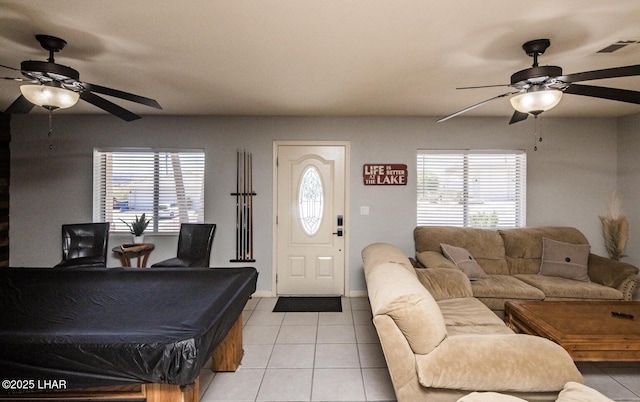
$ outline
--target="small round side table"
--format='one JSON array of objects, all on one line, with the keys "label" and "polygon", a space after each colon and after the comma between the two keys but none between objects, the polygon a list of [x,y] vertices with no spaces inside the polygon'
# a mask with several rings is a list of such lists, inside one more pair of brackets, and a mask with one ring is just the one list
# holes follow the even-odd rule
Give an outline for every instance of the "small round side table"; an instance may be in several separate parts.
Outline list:
[{"label": "small round side table", "polygon": [[154,250],[155,246],[153,243],[127,243],[113,248],[112,251],[119,254],[122,266],[125,267],[131,267],[131,258],[137,258],[137,268],[144,268],[146,267],[149,254]]}]

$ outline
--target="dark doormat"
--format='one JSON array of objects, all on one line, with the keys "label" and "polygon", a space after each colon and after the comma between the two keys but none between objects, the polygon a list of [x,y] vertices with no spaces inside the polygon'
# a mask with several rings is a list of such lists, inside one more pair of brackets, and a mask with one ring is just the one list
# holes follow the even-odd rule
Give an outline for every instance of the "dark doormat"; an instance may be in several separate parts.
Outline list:
[{"label": "dark doormat", "polygon": [[279,297],[277,302],[272,312],[342,312],[341,297]]}]

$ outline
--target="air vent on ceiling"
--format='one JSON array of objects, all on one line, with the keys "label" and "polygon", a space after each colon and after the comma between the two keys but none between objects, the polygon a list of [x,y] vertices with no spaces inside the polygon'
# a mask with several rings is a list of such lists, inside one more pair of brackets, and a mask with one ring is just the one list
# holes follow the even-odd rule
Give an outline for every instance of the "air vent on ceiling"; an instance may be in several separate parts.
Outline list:
[{"label": "air vent on ceiling", "polygon": [[636,44],[640,43],[640,41],[638,40],[625,40],[623,41],[618,41],[598,51],[597,53],[612,53],[617,51],[629,45]]}]

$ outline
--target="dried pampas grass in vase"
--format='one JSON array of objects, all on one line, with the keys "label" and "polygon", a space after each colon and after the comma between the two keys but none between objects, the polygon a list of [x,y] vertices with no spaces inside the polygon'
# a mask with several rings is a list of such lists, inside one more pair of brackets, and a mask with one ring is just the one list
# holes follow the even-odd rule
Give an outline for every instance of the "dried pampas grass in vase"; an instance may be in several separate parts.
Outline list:
[{"label": "dried pampas grass in vase", "polygon": [[628,221],[625,215],[622,214],[620,205],[621,201],[620,193],[614,192],[609,201],[607,215],[599,217],[602,223],[602,230],[605,247],[611,259],[618,260],[625,256],[624,251],[627,243],[629,230]]}]

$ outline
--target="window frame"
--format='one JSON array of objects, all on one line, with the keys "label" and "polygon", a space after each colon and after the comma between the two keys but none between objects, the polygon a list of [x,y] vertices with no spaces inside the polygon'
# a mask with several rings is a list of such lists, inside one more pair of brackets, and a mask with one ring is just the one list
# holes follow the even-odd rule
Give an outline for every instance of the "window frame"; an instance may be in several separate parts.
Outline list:
[{"label": "window frame", "polygon": [[[526,226],[526,152],[522,150],[452,150],[418,149],[416,156],[416,222],[418,226],[449,226],[483,228],[514,228]],[[427,164],[428,155],[436,156]],[[432,189],[437,186],[437,190]]]},{"label": "window frame", "polygon": [[[206,154],[204,148],[162,148],[106,147],[93,149],[93,222],[110,222],[110,233],[121,234],[130,232],[123,220],[130,223],[136,215],[146,214],[146,219],[152,218],[145,234],[160,235],[168,234],[173,235],[179,233],[180,223],[204,223],[204,204],[206,165]],[[118,200],[116,196],[118,187],[122,191],[128,190],[127,199]],[[129,203],[132,189],[139,195],[135,198],[133,209]],[[140,186],[121,185],[129,182],[140,181]],[[137,201],[146,207],[138,210],[135,206]],[[182,175],[180,180],[176,181],[177,176],[174,169],[179,171]],[[114,176],[114,169],[121,169],[119,176]],[[125,211],[121,202],[127,202]],[[132,154],[129,159],[122,154]],[[116,212],[116,200],[120,213]],[[130,166],[132,170],[126,171]]]}]

